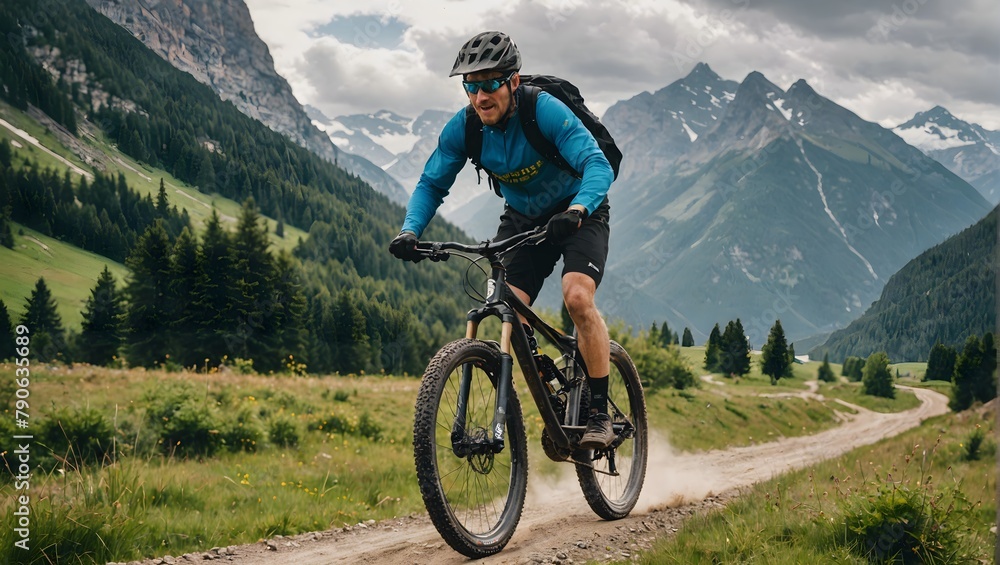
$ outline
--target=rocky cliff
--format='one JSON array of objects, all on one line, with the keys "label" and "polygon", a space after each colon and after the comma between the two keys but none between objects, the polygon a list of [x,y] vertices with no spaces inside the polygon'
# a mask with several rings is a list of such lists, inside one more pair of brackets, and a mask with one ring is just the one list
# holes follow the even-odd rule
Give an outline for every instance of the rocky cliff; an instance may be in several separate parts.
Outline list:
[{"label": "rocky cliff", "polygon": [[213,88],[223,99],[231,102],[245,114],[256,119],[324,158],[358,175],[378,190],[397,200],[406,196],[401,187],[380,169],[362,158],[339,151],[326,135],[314,126],[284,78],[277,74],[268,47],[256,34],[249,10],[243,0],[86,0],[92,7],[131,33],[148,47],[173,65]]}]

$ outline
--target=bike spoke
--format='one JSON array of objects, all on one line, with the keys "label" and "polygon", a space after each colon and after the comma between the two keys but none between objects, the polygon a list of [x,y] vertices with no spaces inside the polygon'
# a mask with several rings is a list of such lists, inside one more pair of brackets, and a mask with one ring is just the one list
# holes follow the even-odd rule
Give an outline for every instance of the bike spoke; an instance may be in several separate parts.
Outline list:
[{"label": "bike spoke", "polygon": [[[458,515],[467,529],[474,533],[486,533],[497,526],[505,506],[504,499],[509,489],[512,466],[506,451],[489,457],[489,463],[492,467],[487,474],[475,469],[472,460],[454,457],[451,433],[457,408],[459,384],[462,377],[462,368],[458,367],[448,378],[441,397],[437,427],[441,434],[436,441],[442,489],[449,504]],[[466,408],[465,428],[467,436],[477,430],[487,430],[492,421],[495,402],[495,389],[489,375],[479,367],[473,367],[471,373],[472,380]]]},{"label": "bike spoke", "polygon": [[[421,491],[433,522],[448,543],[467,556],[480,557],[494,553],[507,543],[520,516],[526,488],[526,447],[520,409],[515,393],[508,399],[504,449],[497,453],[492,450],[493,433],[491,429],[495,414],[497,395],[495,384],[500,363],[497,351],[484,343],[473,340],[460,340],[445,347],[430,363],[418,396],[414,435],[415,454]],[[464,407],[459,411],[462,391],[468,392]],[[453,437],[456,426],[465,433]],[[455,422],[461,412],[463,420]]]},{"label": "bike spoke", "polygon": [[616,519],[628,514],[636,503],[643,483],[646,466],[646,416],[640,381],[631,360],[619,344],[613,342],[608,389],[609,414],[613,427],[620,436],[613,449],[595,452],[591,467],[581,466],[576,469],[585,495],[592,509],[599,515],[607,519]]}]

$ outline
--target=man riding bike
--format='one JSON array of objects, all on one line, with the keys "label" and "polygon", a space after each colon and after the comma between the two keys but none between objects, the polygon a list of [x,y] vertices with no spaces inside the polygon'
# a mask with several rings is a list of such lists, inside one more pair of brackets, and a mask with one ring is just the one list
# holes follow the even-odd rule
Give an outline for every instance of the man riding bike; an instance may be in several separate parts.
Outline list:
[{"label": "man riding bike", "polygon": [[[535,112],[538,128],[582,178],[577,178],[546,160],[528,141],[517,116],[524,89],[519,89],[521,58],[516,45],[503,32],[489,31],[476,35],[462,46],[449,76],[460,75],[472,109],[483,125],[480,162],[497,183],[506,202],[496,237],[501,240],[545,224],[547,231],[546,240],[539,245],[521,248],[506,259],[507,280],[518,298],[531,305],[559,258],[563,257],[562,288],[564,302],[578,332],[579,348],[591,376],[588,383],[591,394],[590,416],[580,446],[584,449],[606,449],[615,438],[608,414],[607,396],[610,352],[608,330],[593,301],[602,278],[608,252],[609,230],[609,206],[607,194],[614,177],[613,169],[591,133],[566,105],[544,91],[538,94]],[[464,108],[447,123],[410,199],[400,234],[389,245],[390,252],[399,259],[417,261],[423,258],[416,250],[418,239],[447,194],[465,163],[470,159],[465,145],[467,112]]]}]

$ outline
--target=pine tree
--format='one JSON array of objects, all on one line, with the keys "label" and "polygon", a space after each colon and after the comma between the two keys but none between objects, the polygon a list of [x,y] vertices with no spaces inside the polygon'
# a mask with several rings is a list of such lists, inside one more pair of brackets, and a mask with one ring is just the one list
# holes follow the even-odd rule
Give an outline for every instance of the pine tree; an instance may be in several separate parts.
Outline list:
[{"label": "pine tree", "polygon": [[170,306],[167,302],[169,297],[171,243],[161,220],[156,220],[140,237],[126,263],[132,269],[132,277],[125,290],[129,302],[125,319],[127,357],[132,365],[151,367],[164,363],[169,355]]},{"label": "pine tree", "polygon": [[6,138],[0,141],[0,166],[6,167],[10,167],[12,162],[12,150],[9,142]]},{"label": "pine tree", "polygon": [[169,203],[165,188],[164,180],[161,176],[156,202],[156,209],[157,217],[165,219],[169,217],[170,208],[169,207]]},{"label": "pine tree", "polygon": [[946,381],[951,381],[954,371],[958,353],[955,349],[946,345],[937,342],[932,348],[929,354],[927,366],[923,379],[925,381],[937,380]]},{"label": "pine tree", "polygon": [[121,294],[116,287],[116,281],[106,264],[85,305],[83,315],[82,331],[79,337],[78,357],[83,361],[95,365],[107,365],[116,357],[123,342],[122,335],[122,321],[124,314]]},{"label": "pine tree", "polygon": [[210,194],[216,190],[216,175],[212,161],[211,154],[207,151],[203,151],[203,155],[199,163],[198,170],[195,182],[200,192]]},{"label": "pine tree", "polygon": [[851,372],[851,368],[853,361],[854,363],[854,358],[849,356],[844,361],[842,365],[842,369],[841,376],[849,376]]},{"label": "pine tree", "polygon": [[649,331],[648,340],[651,345],[660,346],[660,335],[659,330],[655,321],[654,320]]},{"label": "pine tree", "polygon": [[197,324],[198,314],[195,298],[195,290],[202,272],[196,237],[185,227],[175,241],[172,249],[167,303],[171,310],[169,317],[172,322],[168,337],[172,354],[175,361],[183,367],[199,367],[204,359],[201,355],[200,348],[201,335]]},{"label": "pine tree", "polygon": [[842,375],[847,377],[851,382],[858,382],[862,380],[865,360],[859,357],[852,357],[847,358],[844,363],[842,369]]},{"label": "pine tree", "polygon": [[666,320],[664,320],[661,326],[659,334],[660,345],[665,348],[676,342],[675,335],[669,327]]},{"label": "pine tree", "polygon": [[274,328],[277,305],[274,296],[274,261],[268,250],[269,242],[266,223],[262,221],[254,201],[251,197],[244,204],[233,241],[234,259],[234,275],[237,281],[235,300],[239,318],[238,331],[230,336],[237,356],[254,359],[257,370],[266,372],[280,370],[281,357],[278,348],[278,337]]},{"label": "pine tree", "polygon": [[[13,249],[14,245],[14,239],[7,213],[0,213],[0,244],[9,249]],[[0,204],[2,204],[1,200]]]},{"label": "pine tree", "polygon": [[280,356],[282,360],[287,360],[291,356],[295,359],[304,359],[305,348],[308,336],[305,324],[307,313],[307,304],[298,273],[298,268],[292,256],[286,251],[282,251],[278,256],[275,262],[275,269],[276,273],[274,291],[276,302],[280,306],[277,311],[275,324],[279,338]]},{"label": "pine tree", "polygon": [[275,235],[278,237],[283,239],[285,234],[285,226],[283,217],[279,212],[279,214],[275,230]]},{"label": "pine tree", "polygon": [[329,296],[314,296],[307,299],[307,307],[306,318],[309,331],[307,338],[307,362],[310,370],[317,372],[332,372],[336,370],[336,340],[333,316],[333,309],[329,306]]},{"label": "pine tree", "polygon": [[895,388],[893,382],[892,374],[889,369],[890,362],[887,356],[884,352],[877,352],[870,355],[865,362],[862,380],[862,391],[864,394],[888,398],[895,398]]},{"label": "pine tree", "polygon": [[968,409],[975,400],[974,391],[977,385],[978,373],[982,364],[982,345],[977,335],[971,335],[967,339],[963,348],[956,361],[952,386],[953,396],[950,406],[956,412]]},{"label": "pine tree", "polygon": [[959,411],[967,409],[975,402],[987,402],[996,397],[996,357],[997,353],[992,332],[986,332],[981,340],[974,335],[968,337],[962,352],[956,361],[952,388],[953,398],[951,404],[952,410]]},{"label": "pine tree", "polygon": [[817,377],[819,381],[828,382],[836,382],[836,377],[829,363],[829,354],[825,352],[823,362],[818,371]]},{"label": "pine tree", "polygon": [[202,266],[193,293],[195,315],[194,326],[199,338],[196,358],[200,364],[207,363],[214,366],[219,364],[224,356],[234,356],[226,337],[237,330],[237,315],[235,306],[234,289],[236,285],[234,278],[234,259],[229,235],[223,230],[217,210],[213,210],[202,235],[202,241],[199,251],[199,262]]},{"label": "pine tree", "polygon": [[748,374],[750,367],[750,346],[739,318],[729,322],[722,335],[719,359],[720,370],[725,375],[730,376]]},{"label": "pine tree", "polygon": [[26,310],[22,317],[21,324],[27,327],[30,332],[31,342],[31,351],[38,360],[45,362],[54,360],[60,357],[65,357],[66,344],[65,339],[65,334],[57,308],[56,302],[43,278],[39,278],[31,295],[26,302]]},{"label": "pine tree", "polygon": [[736,318],[734,322],[735,327],[738,335],[743,337],[741,342],[745,344],[747,355],[745,366],[746,372],[749,372],[750,364],[749,355],[752,347],[747,336],[743,325],[740,318]]},{"label": "pine tree", "polygon": [[7,308],[4,302],[0,299],[0,361],[2,361],[14,358],[16,352],[15,329]]},{"label": "pine tree", "polygon": [[779,320],[777,320],[770,330],[768,338],[762,350],[761,366],[763,374],[768,375],[771,380],[771,384],[775,385],[779,379],[790,375],[791,365],[790,367],[788,347],[783,329]]},{"label": "pine tree", "polygon": [[719,372],[719,358],[722,339],[718,323],[716,323],[710,333],[706,346],[705,361],[704,365],[705,369],[711,372]]},{"label": "pine tree", "polygon": [[683,333],[682,341],[681,343],[682,347],[690,347],[694,346],[694,339],[692,333],[688,327],[685,327]]},{"label": "pine tree", "polygon": [[976,399],[984,403],[988,402],[997,396],[997,389],[996,373],[997,365],[997,351],[994,339],[994,335],[990,332],[985,333],[981,342],[983,355],[982,362],[975,387],[973,393]]},{"label": "pine tree", "polygon": [[355,303],[350,293],[345,289],[340,292],[335,305],[334,314],[336,329],[337,357],[337,367],[344,372],[355,373],[364,369],[368,355],[368,345],[366,321],[361,311]]}]

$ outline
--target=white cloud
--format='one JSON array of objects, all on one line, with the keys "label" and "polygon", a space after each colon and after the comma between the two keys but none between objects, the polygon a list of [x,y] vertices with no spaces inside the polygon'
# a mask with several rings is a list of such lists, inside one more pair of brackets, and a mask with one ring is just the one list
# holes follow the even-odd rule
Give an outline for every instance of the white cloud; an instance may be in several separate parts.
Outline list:
[{"label": "white cloud", "polygon": [[[656,90],[685,75],[697,61],[705,61],[724,78],[740,80],[755,69],[783,88],[803,77],[820,93],[871,121],[891,126],[939,103],[958,117],[1000,130],[996,77],[1000,75],[998,28],[1000,4],[992,0],[957,0],[946,7],[924,0],[846,0],[842,3],[802,3],[790,0],[514,0],[500,5],[451,0],[368,2],[357,0],[247,0],[259,34],[270,47],[278,70],[289,81],[300,101],[317,106],[327,114],[366,113],[386,108],[411,116],[426,108],[458,109],[464,101],[456,79],[446,77],[462,41],[484,29],[503,29],[515,39],[525,57],[524,71],[558,74],[576,82],[598,115],[615,102],[648,90]],[[339,16],[366,14],[375,19],[391,16],[409,26],[398,49],[361,49],[330,37],[312,37],[309,32]]]}]

